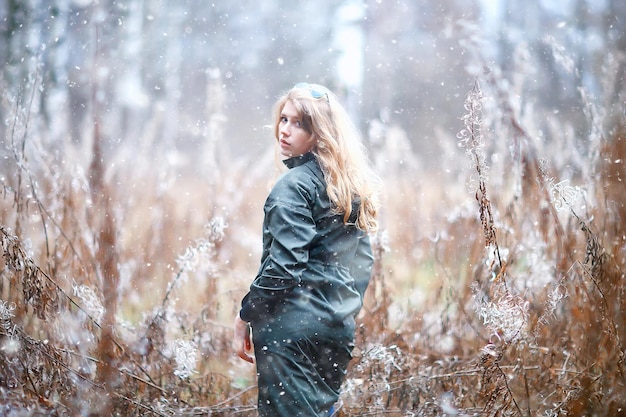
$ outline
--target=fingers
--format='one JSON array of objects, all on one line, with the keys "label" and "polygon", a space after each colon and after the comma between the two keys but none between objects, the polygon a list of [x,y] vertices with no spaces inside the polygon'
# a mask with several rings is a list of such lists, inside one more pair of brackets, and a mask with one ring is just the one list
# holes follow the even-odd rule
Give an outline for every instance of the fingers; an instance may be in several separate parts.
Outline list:
[{"label": "fingers", "polygon": [[252,352],[252,348],[251,331],[249,325],[245,322],[237,315],[235,322],[234,330],[233,347],[237,355],[242,359],[250,363],[254,363],[254,357],[248,352]]},{"label": "fingers", "polygon": [[237,353],[238,356],[242,359],[250,363],[254,363],[254,358],[251,356],[246,352],[242,350],[238,350]]},{"label": "fingers", "polygon": [[252,352],[252,344],[248,333],[248,336],[244,336],[237,344],[236,352],[239,357],[244,360],[250,363],[254,363],[254,359],[252,355],[247,352]]},{"label": "fingers", "polygon": [[249,332],[246,338],[245,336],[244,343],[244,350],[246,351],[250,351],[252,350],[252,346],[251,335]]}]

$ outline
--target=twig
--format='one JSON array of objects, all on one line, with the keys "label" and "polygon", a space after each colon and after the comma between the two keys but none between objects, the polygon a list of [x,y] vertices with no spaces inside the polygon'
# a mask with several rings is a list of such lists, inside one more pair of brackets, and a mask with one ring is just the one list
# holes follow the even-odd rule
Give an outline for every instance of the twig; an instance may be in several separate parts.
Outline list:
[{"label": "twig", "polygon": [[249,391],[257,388],[257,386],[251,386],[241,391],[235,395],[212,406],[211,408],[217,408],[225,404],[232,402],[236,399],[240,397]]}]

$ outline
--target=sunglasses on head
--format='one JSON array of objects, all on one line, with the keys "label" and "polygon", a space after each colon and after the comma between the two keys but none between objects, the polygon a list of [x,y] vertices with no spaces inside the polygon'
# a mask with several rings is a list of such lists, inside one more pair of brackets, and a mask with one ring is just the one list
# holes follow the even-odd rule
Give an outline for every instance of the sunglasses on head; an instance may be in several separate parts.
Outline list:
[{"label": "sunglasses on head", "polygon": [[319,99],[324,98],[329,104],[329,97],[327,92],[321,89],[315,87],[315,86],[305,82],[301,82],[294,85],[294,88],[299,89],[308,89],[311,95],[314,99]]}]

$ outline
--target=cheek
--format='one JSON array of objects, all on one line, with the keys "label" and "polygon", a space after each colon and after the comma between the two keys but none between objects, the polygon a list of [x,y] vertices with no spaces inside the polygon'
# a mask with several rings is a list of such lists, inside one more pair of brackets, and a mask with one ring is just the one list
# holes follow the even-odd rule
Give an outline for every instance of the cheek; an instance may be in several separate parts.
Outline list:
[{"label": "cheek", "polygon": [[308,138],[307,142],[306,142],[308,149],[309,150],[313,149],[316,145],[317,144],[317,140],[315,138],[311,136],[312,137]]}]

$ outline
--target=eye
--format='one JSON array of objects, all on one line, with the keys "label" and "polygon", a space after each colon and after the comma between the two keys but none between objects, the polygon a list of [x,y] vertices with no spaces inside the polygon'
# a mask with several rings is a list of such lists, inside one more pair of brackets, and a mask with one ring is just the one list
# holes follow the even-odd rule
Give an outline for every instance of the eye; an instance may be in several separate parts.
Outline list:
[{"label": "eye", "polygon": [[299,121],[295,121],[297,122],[295,123],[297,127],[302,127],[301,121],[297,120]]},{"label": "eye", "polygon": [[287,121],[287,117],[283,116],[281,116],[280,119],[280,123],[286,123]]}]

